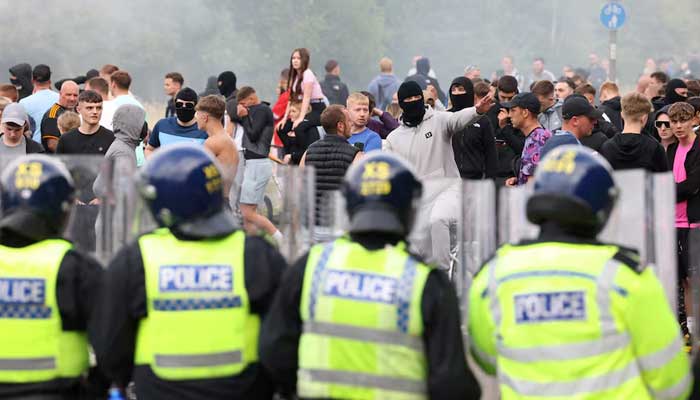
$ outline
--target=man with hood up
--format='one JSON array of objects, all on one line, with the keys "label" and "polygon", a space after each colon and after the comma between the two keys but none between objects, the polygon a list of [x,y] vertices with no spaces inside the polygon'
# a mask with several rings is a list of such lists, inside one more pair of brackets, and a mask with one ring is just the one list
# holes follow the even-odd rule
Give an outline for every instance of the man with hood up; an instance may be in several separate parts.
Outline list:
[{"label": "man with hood up", "polygon": [[674,104],[678,102],[685,102],[688,97],[688,93],[687,84],[683,80],[679,79],[671,79],[667,84],[666,88],[665,97],[665,105],[670,105]]},{"label": "man with hood up", "polygon": [[[468,125],[466,129],[457,132],[451,140],[455,158],[462,179],[491,179],[496,176],[498,168],[498,161],[493,130],[487,117],[480,117]],[[475,98],[473,84],[470,79],[461,76],[454,79],[449,90],[450,99],[452,106],[448,111],[457,112],[469,107],[473,107]]]},{"label": "man with hood up", "polygon": [[[119,171],[134,171],[136,168],[136,156],[135,149],[143,139],[148,129],[145,119],[145,113],[139,106],[128,104],[119,107],[115,112],[113,119],[114,136],[114,140],[105,154],[105,159],[114,161],[115,171],[114,177],[119,176]],[[95,181],[93,187],[95,194],[99,197],[103,196],[106,188],[101,175],[99,175]]]},{"label": "man with hood up", "polygon": [[21,63],[16,65],[9,69],[11,83],[16,87],[19,93],[19,100],[29,96],[33,93],[32,76],[32,68],[30,64],[26,63]]},{"label": "man with hood up", "polygon": [[393,96],[397,91],[400,85],[400,81],[393,72],[393,65],[392,60],[387,57],[383,57],[379,62],[380,70],[380,74],[373,79],[368,86],[368,92],[372,94],[376,102],[377,107],[382,110],[386,110],[389,105],[392,101]]},{"label": "man with hood up", "polygon": [[[654,106],[653,112],[657,112],[664,107],[680,102],[685,102],[688,97],[688,91],[686,83],[680,79],[672,79],[667,82],[664,97],[656,100],[652,100],[653,108]],[[656,130],[653,123],[653,113],[650,113],[647,119],[646,125],[644,126],[643,133],[659,140]]]},{"label": "man with hood up", "polygon": [[203,92],[199,93],[199,97],[203,97],[209,95],[215,94],[219,94],[217,77],[215,76],[210,76],[207,80],[207,82],[205,88]]},{"label": "man with hood up", "polygon": [[[148,131],[148,127],[145,121],[146,116],[144,110],[134,104],[126,104],[119,107],[115,112],[113,118],[114,140],[105,154],[105,160],[113,162],[113,168],[114,192],[131,199],[135,198],[136,194],[130,180],[124,179],[134,175],[137,168],[136,148],[145,137]],[[103,198],[108,190],[108,183],[100,172],[95,180],[92,187],[97,198]],[[134,221],[133,214],[129,213],[134,209],[128,207],[118,207],[113,210],[113,221]],[[123,232],[130,230],[130,225],[118,224],[114,223],[114,235],[118,238],[124,237]],[[96,235],[100,235],[102,231],[101,226],[102,218],[97,218]]]},{"label": "man with hood up", "polygon": [[238,92],[237,87],[237,78],[234,72],[230,71],[224,71],[217,77],[217,84],[219,92],[226,100],[226,113],[224,117],[224,125],[226,133],[230,136],[234,138],[235,125],[240,122],[237,113],[237,108],[238,104],[236,97]]},{"label": "man with hood up", "polygon": [[443,105],[447,105],[447,97],[441,89],[437,79],[430,77],[429,74],[431,68],[429,59],[425,57],[416,60],[416,74],[410,76],[406,78],[405,82],[412,81],[417,82],[422,90],[426,90],[428,85],[432,85],[437,91],[439,99]]},{"label": "man with hood up", "polygon": [[453,113],[436,111],[431,108],[426,108],[422,90],[418,83],[411,81],[402,83],[397,93],[399,104],[403,111],[402,124],[387,136],[385,150],[399,154],[413,166],[417,176],[424,184],[423,203],[419,211],[421,217],[417,220],[427,222],[430,226],[419,226],[414,230],[418,236],[429,232],[428,237],[417,237],[412,241],[420,254],[444,268],[448,268],[450,257],[450,224],[456,220],[459,198],[459,187],[453,183],[461,177],[453,155],[452,139],[455,134],[465,129],[476,119],[487,112],[493,104],[492,95],[487,95],[473,107],[469,107]]}]

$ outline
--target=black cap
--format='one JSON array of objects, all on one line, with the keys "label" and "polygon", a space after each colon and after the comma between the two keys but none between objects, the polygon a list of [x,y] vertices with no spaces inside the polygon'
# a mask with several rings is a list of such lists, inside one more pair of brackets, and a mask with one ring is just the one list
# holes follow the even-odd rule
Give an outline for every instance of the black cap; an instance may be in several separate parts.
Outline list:
[{"label": "black cap", "polygon": [[584,96],[574,94],[567,97],[563,103],[562,114],[563,119],[568,120],[576,116],[586,116],[592,119],[597,119],[602,117],[602,112],[594,108]]},{"label": "black cap", "polygon": [[535,95],[529,92],[518,94],[511,99],[511,101],[501,104],[505,108],[510,109],[514,107],[518,107],[529,110],[532,114],[538,115],[540,112],[541,103],[540,102]]}]

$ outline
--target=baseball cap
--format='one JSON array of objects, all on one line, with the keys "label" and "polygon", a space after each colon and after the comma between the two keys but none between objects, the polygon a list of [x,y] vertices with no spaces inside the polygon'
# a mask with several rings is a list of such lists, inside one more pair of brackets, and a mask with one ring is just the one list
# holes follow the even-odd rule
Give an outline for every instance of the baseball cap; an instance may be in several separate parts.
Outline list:
[{"label": "baseball cap", "polygon": [[12,123],[20,126],[24,126],[25,122],[29,119],[23,106],[18,103],[11,103],[6,106],[2,114],[2,118],[0,123]]},{"label": "baseball cap", "polygon": [[602,112],[591,106],[587,99],[583,96],[574,94],[567,97],[563,103],[562,112],[562,117],[566,120],[576,116],[586,116],[592,119],[597,119],[602,117]]},{"label": "baseball cap", "polygon": [[502,106],[507,109],[510,109],[514,107],[518,107],[529,110],[529,111],[537,116],[540,112],[541,103],[540,102],[535,95],[529,92],[518,94],[511,99],[511,101],[503,103]]}]

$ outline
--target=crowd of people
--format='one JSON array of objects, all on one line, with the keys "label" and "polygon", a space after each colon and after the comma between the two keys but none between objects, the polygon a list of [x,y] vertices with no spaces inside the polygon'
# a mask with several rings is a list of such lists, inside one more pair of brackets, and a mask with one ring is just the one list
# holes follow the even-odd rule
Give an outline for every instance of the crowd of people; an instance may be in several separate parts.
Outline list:
[{"label": "crowd of people", "polygon": [[[233,70],[220,73],[201,94],[186,85],[184,76],[176,71],[164,75],[163,88],[167,99],[162,117],[150,128],[144,106],[131,91],[132,75],[111,63],[80,77],[53,82],[50,66],[19,64],[9,70],[11,84],[0,84],[0,156],[16,156],[35,153],[99,155],[136,169],[171,146],[186,142],[206,149],[218,163],[225,209],[239,216],[246,233],[267,235],[280,245],[286,240],[278,226],[259,210],[276,164],[315,168],[316,224],[324,225],[324,204],[340,187],[349,168],[372,154],[391,153],[406,161],[422,185],[422,201],[418,213],[426,218],[427,241],[414,243],[417,253],[446,270],[451,260],[451,225],[459,209],[458,179],[492,179],[502,188],[531,184],[541,160],[561,146],[581,146],[601,154],[615,170],[642,169],[651,172],[672,172],[676,185],[676,217],[679,283],[687,289],[689,264],[689,230],[700,228],[700,152],[697,132],[700,126],[700,81],[693,78],[690,64],[675,72],[649,59],[634,91],[624,94],[616,83],[607,80],[607,64],[592,53],[588,69],[565,67],[560,77],[547,70],[544,58],[535,57],[529,75],[517,69],[511,56],[503,57],[502,68],[486,79],[477,65],[470,65],[443,90],[428,58],[416,57],[405,80],[395,76],[392,59],[384,57],[378,63],[379,74],[362,90],[351,90],[341,79],[341,64],[335,60],[325,62],[325,78],[320,81],[311,69],[311,55],[305,47],[292,50],[288,66],[280,74],[276,102],[264,102],[252,86],[240,86]],[[104,183],[98,175],[91,197],[77,200],[82,207],[97,207]]]}]

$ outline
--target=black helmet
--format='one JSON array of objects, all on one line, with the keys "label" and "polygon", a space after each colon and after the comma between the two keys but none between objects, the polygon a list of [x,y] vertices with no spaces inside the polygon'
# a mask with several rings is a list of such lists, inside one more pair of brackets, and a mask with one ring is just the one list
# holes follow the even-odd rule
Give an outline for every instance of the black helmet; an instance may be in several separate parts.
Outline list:
[{"label": "black helmet", "polygon": [[152,214],[161,227],[175,228],[178,232],[197,237],[207,237],[224,235],[232,231],[235,226],[231,214],[224,210],[223,178],[213,156],[201,146],[185,143],[171,145],[160,150],[143,166],[140,178],[140,192],[148,204]]},{"label": "black helmet", "polygon": [[618,190],[613,179],[611,166],[600,155],[585,147],[573,145],[556,147],[542,159],[536,171],[534,193],[527,202],[527,217],[532,223],[540,225],[547,221],[553,221],[578,233],[597,235],[605,226],[618,196]]},{"label": "black helmet", "polygon": [[412,227],[417,208],[422,192],[422,185],[416,178],[408,164],[400,158],[393,154],[381,152],[372,152],[349,168],[345,176],[341,189],[345,197],[347,210],[350,220],[350,231],[355,233],[368,232],[383,232],[404,235],[408,235]]},{"label": "black helmet", "polygon": [[0,188],[2,192],[2,218],[0,218],[0,229],[7,229],[27,238],[38,240],[60,235],[64,229],[69,217],[75,197],[75,189],[73,179],[64,164],[58,160],[45,155],[34,154],[20,157],[11,162],[3,171],[0,180]]}]

